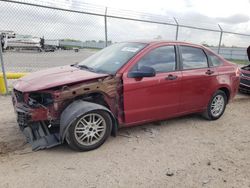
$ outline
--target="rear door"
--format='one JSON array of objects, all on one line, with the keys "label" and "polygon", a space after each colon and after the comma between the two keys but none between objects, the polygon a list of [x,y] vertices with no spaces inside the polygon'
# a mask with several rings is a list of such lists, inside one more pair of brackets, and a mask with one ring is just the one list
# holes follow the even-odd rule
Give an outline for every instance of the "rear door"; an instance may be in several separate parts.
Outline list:
[{"label": "rear door", "polygon": [[140,79],[136,78],[129,78],[127,75],[128,73],[123,74],[124,96],[124,106],[125,120],[126,124],[133,124],[155,120],[158,120],[173,116],[178,113],[180,99],[181,77],[181,72],[177,68],[177,61],[176,50],[175,46],[161,46],[152,49],[147,53],[137,62],[131,67],[129,71],[138,70],[141,68],[139,67],[148,66],[154,68],[157,74],[153,77],[145,77]]},{"label": "rear door", "polygon": [[215,83],[217,83],[216,78],[217,72],[215,67],[210,67],[207,56],[203,49],[189,46],[179,46],[180,56],[181,61],[182,77],[182,85],[181,100],[180,111],[184,113],[188,112],[195,111],[205,108],[211,96],[212,91]]}]

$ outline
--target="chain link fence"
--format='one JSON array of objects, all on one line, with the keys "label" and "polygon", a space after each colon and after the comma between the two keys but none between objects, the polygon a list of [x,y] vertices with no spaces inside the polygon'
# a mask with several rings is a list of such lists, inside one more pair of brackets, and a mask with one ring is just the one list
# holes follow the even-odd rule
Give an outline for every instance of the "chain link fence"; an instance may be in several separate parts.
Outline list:
[{"label": "chain link fence", "polygon": [[228,25],[209,23],[200,23],[185,19],[177,18],[171,18],[164,16],[128,11],[87,4],[77,1],[44,1],[40,0],[34,1],[27,0],[13,1],[0,0],[0,15],[1,19],[0,24],[0,32],[4,37],[4,53],[2,54],[6,72],[31,72],[50,67],[72,64],[80,61],[94,53],[99,49],[116,42],[129,40],[146,39],[178,40],[202,44],[209,46],[215,51],[227,58],[245,60],[247,59],[246,48],[250,43],[250,34],[245,34],[235,31],[233,25]]}]

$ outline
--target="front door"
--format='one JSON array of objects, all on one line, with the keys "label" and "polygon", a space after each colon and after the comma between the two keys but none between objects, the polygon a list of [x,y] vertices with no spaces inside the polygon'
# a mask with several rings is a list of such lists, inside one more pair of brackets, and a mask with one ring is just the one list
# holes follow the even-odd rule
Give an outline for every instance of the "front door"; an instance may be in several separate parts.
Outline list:
[{"label": "front door", "polygon": [[182,75],[177,69],[177,61],[176,50],[174,46],[159,46],[161,47],[154,48],[141,58],[129,71],[140,70],[140,67],[146,66],[151,67],[156,71],[156,75],[154,77],[134,78],[129,78],[127,73],[123,74],[124,90],[124,105],[125,121],[127,125],[134,124],[151,121],[160,120],[169,117],[173,116],[178,113],[180,97],[180,92]]}]

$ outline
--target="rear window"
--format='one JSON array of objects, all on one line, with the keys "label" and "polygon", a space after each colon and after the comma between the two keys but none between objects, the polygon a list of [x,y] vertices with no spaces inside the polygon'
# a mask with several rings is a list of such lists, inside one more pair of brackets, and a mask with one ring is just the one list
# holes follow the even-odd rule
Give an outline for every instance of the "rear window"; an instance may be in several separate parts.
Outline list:
[{"label": "rear window", "polygon": [[183,68],[184,70],[193,69],[204,68],[208,67],[207,57],[206,56],[203,50],[198,48],[186,46],[180,46],[182,57]]}]

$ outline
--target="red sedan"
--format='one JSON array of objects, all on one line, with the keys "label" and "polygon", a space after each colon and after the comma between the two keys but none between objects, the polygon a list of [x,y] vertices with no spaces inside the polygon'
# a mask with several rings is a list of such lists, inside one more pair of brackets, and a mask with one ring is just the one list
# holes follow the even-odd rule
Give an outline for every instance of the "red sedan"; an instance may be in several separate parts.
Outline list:
[{"label": "red sedan", "polygon": [[192,113],[202,113],[204,117],[210,120],[215,120],[221,117],[229,101],[236,95],[239,84],[239,70],[237,66],[217,55],[209,49],[202,46],[180,42],[156,41],[119,42],[98,52],[92,56],[77,64],[47,70],[34,73],[19,80],[14,87],[13,94],[13,103],[18,119],[18,123],[34,150],[51,147],[66,142],[74,149],[85,151],[94,149],[103,144],[110,134],[116,135],[118,128],[138,125],[180,116]]}]

